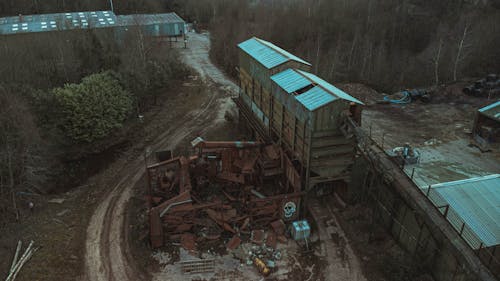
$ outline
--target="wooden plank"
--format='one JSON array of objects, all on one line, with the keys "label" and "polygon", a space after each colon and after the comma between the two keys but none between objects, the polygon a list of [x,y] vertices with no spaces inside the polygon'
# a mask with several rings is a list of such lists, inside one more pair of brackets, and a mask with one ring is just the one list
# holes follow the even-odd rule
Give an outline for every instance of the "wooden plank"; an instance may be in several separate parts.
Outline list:
[{"label": "wooden plank", "polygon": [[350,153],[354,153],[355,149],[354,146],[350,145],[338,145],[340,146],[336,146],[320,149],[312,149],[311,154],[312,158],[316,158],[321,157],[332,155],[340,155]]},{"label": "wooden plank", "polygon": [[343,136],[333,136],[333,137],[313,138],[312,141],[312,147],[315,148],[320,148],[332,146],[345,145],[349,144],[354,145],[354,144],[353,140],[347,139]]},{"label": "wooden plank", "polygon": [[314,131],[312,137],[315,138],[319,138],[335,136],[343,136],[342,132],[339,130],[335,130],[317,131],[318,130]]},{"label": "wooden plank", "polygon": [[354,163],[354,155],[350,155],[348,154],[342,157],[328,158],[321,158],[315,159],[313,158],[311,162],[311,167],[333,167],[344,166],[348,166]]}]

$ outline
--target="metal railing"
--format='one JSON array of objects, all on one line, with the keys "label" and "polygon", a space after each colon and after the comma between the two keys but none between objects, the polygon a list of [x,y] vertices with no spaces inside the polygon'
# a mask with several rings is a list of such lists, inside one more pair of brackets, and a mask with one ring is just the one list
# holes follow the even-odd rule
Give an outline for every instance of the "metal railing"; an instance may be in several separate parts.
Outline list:
[{"label": "metal railing", "polygon": [[[496,277],[500,277],[500,261],[496,256],[500,250],[500,244],[492,247],[486,247],[483,242],[473,230],[446,201],[440,194],[432,189],[431,185],[427,188],[420,188],[414,181],[414,170],[412,170],[411,175],[408,175],[405,170],[405,160],[401,158],[401,163],[397,163],[397,160],[395,160],[398,167],[402,170],[404,175],[413,183],[413,187],[418,189],[444,217],[449,224],[456,230],[458,234],[475,253],[481,261]],[[359,147],[367,151],[368,146],[375,146],[382,151],[385,155],[389,157],[388,153],[384,150],[384,146],[386,134],[384,133],[381,137],[381,145],[376,141],[374,139],[372,133],[372,127],[370,124],[369,133],[358,127],[358,130],[355,129],[355,134],[358,140]],[[347,117],[348,124],[351,128],[355,127],[354,122]]]},{"label": "metal railing", "polygon": [[491,247],[486,247],[481,239],[469,225],[463,220],[455,209],[447,203],[447,201],[431,186],[424,188],[419,188],[426,197],[444,217],[457,232],[460,237],[470,246],[479,257],[483,264],[491,270],[493,274],[499,277],[500,275],[500,260],[496,258],[495,253],[500,246],[496,245]]}]

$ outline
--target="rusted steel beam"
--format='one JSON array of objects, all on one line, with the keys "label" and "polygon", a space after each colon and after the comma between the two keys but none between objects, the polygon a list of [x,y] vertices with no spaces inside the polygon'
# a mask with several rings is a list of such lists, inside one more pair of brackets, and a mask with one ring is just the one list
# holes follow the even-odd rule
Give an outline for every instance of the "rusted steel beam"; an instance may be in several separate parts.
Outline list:
[{"label": "rusted steel beam", "polygon": [[189,159],[185,157],[181,157],[180,160],[181,165],[181,169],[179,175],[179,181],[180,193],[182,193],[186,191],[190,191],[192,189],[190,176],[189,171],[190,160]]},{"label": "rusted steel beam", "polygon": [[238,248],[242,241],[240,237],[238,235],[234,235],[232,239],[227,242],[226,247],[229,250],[233,250],[237,248]]},{"label": "rusted steel beam", "polygon": [[223,220],[221,214],[218,214],[217,212],[210,209],[207,209],[206,212],[209,217],[218,224],[223,227],[223,229],[232,233],[235,234],[236,232],[228,223]]},{"label": "rusted steel beam", "polygon": [[179,161],[180,159],[180,157],[178,157],[165,161],[161,162],[147,166],[147,169],[152,169],[163,166],[170,164],[172,164]]},{"label": "rusted steel beam", "polygon": [[163,229],[158,210],[152,209],[151,209],[149,214],[150,226],[150,239],[152,248],[157,248],[162,246],[163,244]]},{"label": "rusted steel beam", "polygon": [[[159,212],[157,213],[160,213],[166,209],[166,208],[174,203],[179,202],[184,202],[188,200],[191,200],[190,193],[191,192],[187,191],[180,194],[179,195],[168,200],[153,208],[151,209]],[[170,210],[174,210],[179,207],[176,206],[173,206]],[[187,202],[186,204],[191,204]]]},{"label": "rusted steel beam", "polygon": [[296,192],[294,193],[277,195],[264,198],[260,198],[252,199],[249,201],[252,203],[264,202],[273,201],[277,201],[281,200],[288,199],[296,198],[304,196],[307,193],[305,192]]},{"label": "rusted steel beam", "polygon": [[245,178],[242,174],[227,172],[222,172],[218,174],[217,177],[219,179],[236,183],[243,184],[245,183]]},{"label": "rusted steel beam", "polygon": [[243,148],[258,147],[262,145],[263,145],[263,143],[254,141],[206,141],[200,137],[196,138],[198,139],[193,140],[192,144],[194,148],[228,148]]}]

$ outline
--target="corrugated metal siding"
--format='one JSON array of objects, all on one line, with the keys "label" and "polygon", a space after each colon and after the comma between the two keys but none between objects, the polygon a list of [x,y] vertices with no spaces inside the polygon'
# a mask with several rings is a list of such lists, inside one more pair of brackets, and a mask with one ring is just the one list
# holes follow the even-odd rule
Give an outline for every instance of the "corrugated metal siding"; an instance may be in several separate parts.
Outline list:
[{"label": "corrugated metal siding", "polygon": [[260,63],[268,69],[270,69],[291,60],[299,62],[307,65],[311,65],[309,63],[286,51],[278,47],[271,43],[254,37],[239,44],[238,43],[238,47]]},{"label": "corrugated metal siding", "polygon": [[[337,99],[341,99],[362,104],[360,101],[351,96],[311,73],[296,69],[288,69],[284,71],[272,76],[271,80],[275,82],[278,86],[280,88],[287,93],[290,94],[311,85],[318,85],[308,91],[293,97],[309,111],[313,111],[334,101]],[[289,108],[291,112],[295,112],[295,109],[289,107],[290,102],[286,101],[284,97],[280,97],[278,91],[273,90],[273,94],[278,94],[277,98],[281,100],[283,104]]]},{"label": "corrugated metal siding", "polygon": [[103,28],[115,26],[117,19],[115,14],[110,11],[95,11],[91,12],[63,13],[11,17],[5,18],[0,18],[0,34],[6,35],[9,34],[30,33],[54,31],[95,28]]},{"label": "corrugated metal siding", "polygon": [[292,93],[305,87],[311,85],[311,81],[306,78],[293,69],[287,69],[287,70],[272,76],[271,79],[273,81],[277,84],[284,90],[288,93]]},{"label": "corrugated metal siding", "polygon": [[461,221],[465,222],[466,226],[463,232],[463,236],[472,247],[476,249],[480,247],[481,241],[485,247],[500,245],[500,174],[496,174],[488,176],[452,182],[433,185],[429,194],[431,201],[444,213],[445,208],[441,206],[450,205],[447,218],[459,233],[462,225]]},{"label": "corrugated metal siding", "polygon": [[307,65],[311,66],[312,65],[308,62],[296,56],[277,46],[267,41],[257,38],[256,37],[257,40],[268,47],[273,49],[286,57],[290,60],[291,60]]},{"label": "corrugated metal siding", "polygon": [[479,108],[479,112],[489,117],[497,120],[500,121],[500,101],[496,101],[498,102],[489,105],[480,109]]},{"label": "corrugated metal siding", "polygon": [[315,87],[300,95],[296,96],[296,98],[304,107],[310,111],[313,111],[319,108],[336,100],[337,98],[332,95],[323,89],[319,87]]},{"label": "corrugated metal siding", "polygon": [[117,16],[112,11],[94,11],[88,12],[63,13],[21,16],[0,18],[0,35],[26,33],[30,33],[56,31],[66,30],[85,29],[106,28],[111,27],[142,26],[147,33],[153,36],[158,35],[178,36],[185,33],[185,23],[176,13],[158,14],[152,14],[148,15],[144,14],[137,15]]},{"label": "corrugated metal siding", "polygon": [[339,98],[360,104],[364,104],[362,102],[346,93],[329,83],[315,75],[304,71],[298,70],[301,73],[312,81]]}]

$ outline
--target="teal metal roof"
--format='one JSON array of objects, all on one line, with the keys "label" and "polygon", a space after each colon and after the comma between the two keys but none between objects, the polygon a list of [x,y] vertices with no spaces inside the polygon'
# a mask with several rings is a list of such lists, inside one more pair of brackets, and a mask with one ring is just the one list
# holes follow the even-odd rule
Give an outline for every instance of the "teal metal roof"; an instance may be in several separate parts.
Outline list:
[{"label": "teal metal roof", "polygon": [[116,15],[110,11],[94,11],[90,12],[59,13],[53,14],[28,15],[0,18],[0,35],[42,32],[77,29],[102,28],[113,26],[116,24]]},{"label": "teal metal roof", "polygon": [[277,74],[272,76],[271,79],[273,81],[277,84],[284,90],[288,93],[292,93],[296,91],[304,88],[311,85],[311,81],[306,78],[302,75],[296,71],[292,69],[288,69]]},{"label": "teal metal roof", "polygon": [[43,32],[80,29],[91,29],[121,26],[128,26],[137,25],[141,26],[157,24],[180,23],[185,23],[176,13],[156,14],[145,14],[117,16],[111,11],[91,11],[89,12],[57,13],[55,14],[25,15],[10,17],[0,18],[0,35]]},{"label": "teal metal roof", "polygon": [[122,26],[139,25],[151,25],[155,24],[176,23],[180,23],[184,24],[185,23],[183,19],[179,17],[176,13],[167,13],[165,14],[142,14],[126,15],[122,15],[118,16],[118,25]]},{"label": "teal metal roof", "polygon": [[[438,207],[445,205],[450,205],[447,218],[457,231],[462,231],[464,239],[475,249],[479,248],[481,244],[487,247],[498,245],[500,244],[500,174],[496,174],[487,176],[432,185],[429,197],[434,204]],[[462,222],[465,222],[466,228],[462,230]],[[444,208],[439,208],[443,212]]]},{"label": "teal metal roof", "polygon": [[310,111],[313,111],[338,99],[346,100],[352,102],[363,104],[362,102],[351,96],[339,89],[313,74],[297,69],[288,69],[270,77],[272,81],[273,81],[288,94],[292,94],[307,87],[312,87],[306,91],[295,96],[296,100],[300,102],[304,107]]},{"label": "teal metal roof", "polygon": [[496,102],[480,109],[479,110],[481,113],[489,117],[500,121],[500,100]]},{"label": "teal metal roof", "polygon": [[271,43],[261,39],[254,37],[239,44],[238,43],[238,47],[263,65],[268,69],[271,69],[284,63],[288,61],[295,61],[300,63],[305,64],[310,66],[311,64],[296,56],[282,49]]},{"label": "teal metal roof", "polygon": [[309,79],[314,83],[321,87],[325,90],[329,92],[333,95],[341,99],[360,104],[364,104],[362,102],[357,99],[353,97],[329,83],[315,75],[304,71],[298,70],[299,72]]},{"label": "teal metal roof", "polygon": [[300,95],[296,96],[297,101],[304,105],[304,107],[310,111],[313,111],[337,99],[337,98],[332,95],[319,87],[315,87]]}]

